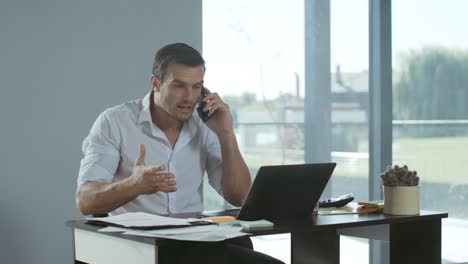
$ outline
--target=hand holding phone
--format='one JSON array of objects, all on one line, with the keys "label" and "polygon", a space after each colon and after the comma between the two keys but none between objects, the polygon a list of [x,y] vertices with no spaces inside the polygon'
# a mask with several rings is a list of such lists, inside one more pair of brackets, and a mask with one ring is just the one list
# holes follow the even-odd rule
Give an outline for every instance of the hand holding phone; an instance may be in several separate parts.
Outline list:
[{"label": "hand holding phone", "polygon": [[209,115],[209,111],[204,112],[203,109],[207,103],[202,100],[207,95],[206,91],[204,87],[202,87],[201,93],[199,97],[197,102],[198,104],[197,111],[200,117],[203,122],[207,122],[210,117]]},{"label": "hand holding phone", "polygon": [[198,105],[196,108],[198,114],[201,120],[214,132],[218,135],[223,135],[227,133],[233,134],[233,126],[232,117],[228,105],[224,103],[220,96],[216,92],[212,92],[208,89],[202,85],[200,95],[197,101]]}]

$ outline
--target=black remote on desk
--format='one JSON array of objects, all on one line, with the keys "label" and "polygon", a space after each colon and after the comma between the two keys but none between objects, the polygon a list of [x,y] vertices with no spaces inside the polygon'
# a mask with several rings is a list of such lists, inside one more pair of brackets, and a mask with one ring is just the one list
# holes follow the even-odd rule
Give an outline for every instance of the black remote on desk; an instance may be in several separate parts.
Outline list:
[{"label": "black remote on desk", "polygon": [[355,199],[352,193],[350,193],[338,197],[336,198],[332,198],[324,200],[320,200],[319,203],[319,208],[337,207],[341,207],[344,206]]}]

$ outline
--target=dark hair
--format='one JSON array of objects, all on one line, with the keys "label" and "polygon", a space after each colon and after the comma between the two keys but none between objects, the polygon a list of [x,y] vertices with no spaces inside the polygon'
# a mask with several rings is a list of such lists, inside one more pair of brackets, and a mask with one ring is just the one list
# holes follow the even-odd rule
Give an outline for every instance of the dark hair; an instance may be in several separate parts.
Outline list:
[{"label": "dark hair", "polygon": [[184,43],[174,43],[165,46],[158,50],[156,54],[154,59],[152,72],[154,76],[158,77],[162,81],[166,72],[167,68],[169,64],[181,64],[191,66],[198,66],[202,65],[205,70],[205,62],[200,53],[196,50],[190,46]]}]

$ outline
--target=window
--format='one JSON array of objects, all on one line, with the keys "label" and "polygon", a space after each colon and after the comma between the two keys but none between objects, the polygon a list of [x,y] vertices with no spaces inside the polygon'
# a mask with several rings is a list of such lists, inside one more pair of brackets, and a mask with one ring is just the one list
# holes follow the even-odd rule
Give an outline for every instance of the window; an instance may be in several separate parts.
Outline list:
[{"label": "window", "polygon": [[[330,43],[331,61],[331,99],[332,137],[331,158],[338,164],[331,180],[331,196],[337,196],[352,192],[358,201],[364,201],[369,199],[369,132],[369,46],[369,9],[367,0],[331,0],[330,5],[330,27],[331,39]],[[361,264],[368,263],[369,248],[367,239],[341,236],[340,241],[341,245],[340,263],[352,263]]]},{"label": "window", "polygon": [[[291,1],[223,1],[209,0],[203,2],[203,55],[206,61],[207,72],[205,78],[205,83],[208,88],[219,93],[225,102],[229,104],[233,118],[236,136],[243,156],[250,169],[253,178],[261,165],[304,163],[304,146],[303,129],[304,112],[303,108],[304,86],[304,17],[303,2],[299,0]],[[205,188],[205,210],[221,209],[226,206],[221,198],[206,184]]]},{"label": "window", "polygon": [[[306,26],[305,2],[301,0],[263,1],[227,1],[205,0],[203,4],[203,55],[207,62],[205,81],[208,88],[219,93],[230,106],[234,121],[236,135],[244,158],[250,169],[252,177],[256,175],[258,168],[263,165],[304,163],[306,150],[304,133],[305,127],[305,89],[312,84],[305,84],[305,50],[313,44],[307,42],[305,36]],[[330,108],[321,111],[330,111],[331,131],[323,130],[319,127],[323,136],[331,140],[331,145],[328,151],[331,160],[339,163],[324,196],[334,196],[352,192],[360,200],[368,200],[368,105],[368,4],[366,0],[353,2],[337,0],[330,4],[325,1],[321,4],[332,14],[325,14],[331,22],[331,32],[323,32],[331,38],[330,56],[322,58],[327,66],[331,64],[330,76],[331,82],[327,88],[331,95]],[[368,256],[367,240],[343,238],[342,263],[351,263],[357,253],[361,255],[359,263]],[[205,190],[205,210],[214,210],[229,207],[206,183]],[[288,253],[282,248],[276,252],[283,261],[289,261]],[[275,239],[276,246],[285,244]],[[311,142],[322,140],[315,137]]]},{"label": "window", "polygon": [[[323,114],[329,115],[330,129],[323,129],[314,140],[325,138],[331,142],[326,151],[338,165],[324,195],[332,197],[353,191],[358,200],[369,200],[369,182],[373,182],[376,176],[369,178],[369,163],[377,159],[369,156],[369,80],[369,17],[369,0],[305,1],[301,0],[265,1],[204,0],[203,5],[203,52],[207,62],[206,87],[218,92],[231,107],[240,148],[253,176],[261,165],[299,163],[307,161],[308,152],[315,147],[307,133],[308,123],[316,120],[307,120],[308,108],[312,107],[307,99],[307,94],[315,96],[314,100],[326,100],[330,102]],[[380,46],[392,49],[393,98],[383,99],[393,103],[393,138],[382,138],[393,141],[392,164],[406,164],[421,176],[421,209],[449,212],[449,219],[443,221],[442,256],[447,263],[468,261],[468,255],[461,242],[468,234],[468,184],[466,177],[468,158],[465,151],[468,144],[468,52],[468,35],[463,33],[468,17],[462,12],[468,8],[468,2],[461,0],[417,0],[411,1],[391,0],[392,44]],[[351,257],[342,259],[343,263],[361,262],[368,257],[369,248],[367,240],[343,238],[341,255],[346,257],[346,249]],[[205,209],[210,210],[228,207],[212,189],[205,188]],[[311,85],[309,74],[326,69],[325,76],[330,68],[330,74],[318,94]],[[312,23],[310,6],[321,9],[319,15],[324,15],[323,24]],[[310,32],[330,36],[329,42],[318,42]],[[318,58],[315,62],[309,58],[311,49]],[[385,42],[388,34],[377,42]],[[371,10],[373,17],[378,17],[375,10]],[[373,190],[378,186],[373,183]]]},{"label": "window", "polygon": [[468,143],[468,62],[468,36],[464,33],[468,18],[463,10],[468,9],[468,2],[461,0],[404,1],[396,0],[392,2],[393,90],[393,163],[398,164],[407,164],[410,169],[417,171],[421,181],[421,209],[448,212],[450,217],[443,221],[442,234],[442,258],[448,263],[468,262],[468,254],[463,243],[468,235],[468,183],[467,179],[468,163],[467,147]]}]

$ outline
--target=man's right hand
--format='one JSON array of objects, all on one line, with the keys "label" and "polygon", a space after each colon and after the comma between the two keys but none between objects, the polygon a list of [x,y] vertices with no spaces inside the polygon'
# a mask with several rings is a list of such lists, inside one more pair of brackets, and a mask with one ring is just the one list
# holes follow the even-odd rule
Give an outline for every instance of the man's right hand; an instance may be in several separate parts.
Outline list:
[{"label": "man's right hand", "polygon": [[133,172],[130,178],[130,180],[136,189],[139,194],[150,194],[158,192],[172,192],[176,191],[176,183],[174,174],[161,172],[165,169],[165,165],[157,165],[149,166],[145,164],[145,154],[146,152],[144,144],[139,144],[139,153],[135,163]]}]

